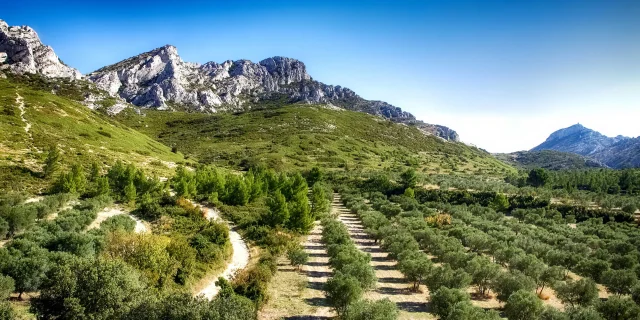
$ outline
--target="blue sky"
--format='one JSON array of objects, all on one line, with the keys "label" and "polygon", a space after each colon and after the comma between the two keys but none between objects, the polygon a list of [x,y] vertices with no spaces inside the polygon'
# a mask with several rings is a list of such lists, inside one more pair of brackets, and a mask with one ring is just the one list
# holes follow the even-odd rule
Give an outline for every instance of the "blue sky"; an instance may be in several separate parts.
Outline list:
[{"label": "blue sky", "polygon": [[12,25],[29,25],[37,31],[44,43],[51,45],[65,62],[85,73],[165,44],[174,44],[185,61],[199,62],[247,59],[254,61],[277,55],[292,57],[304,61],[312,77],[322,82],[349,87],[365,98],[386,101],[411,112],[423,121],[446,125],[458,131],[463,141],[477,145],[493,152],[507,152],[532,148],[543,141],[551,132],[578,122],[608,135],[640,136],[640,0],[630,0],[444,1],[328,1],[180,1],[179,5],[161,1],[42,1],[11,1],[2,5],[0,17]]}]

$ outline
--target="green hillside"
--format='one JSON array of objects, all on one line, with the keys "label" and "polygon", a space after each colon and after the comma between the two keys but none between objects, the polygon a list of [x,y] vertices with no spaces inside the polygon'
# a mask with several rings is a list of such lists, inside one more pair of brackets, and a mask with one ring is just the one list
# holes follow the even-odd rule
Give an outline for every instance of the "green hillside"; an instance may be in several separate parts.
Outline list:
[{"label": "green hillside", "polygon": [[[0,190],[38,191],[48,186],[50,181],[41,179],[40,174],[48,149],[55,145],[60,150],[62,166],[78,163],[88,166],[94,161],[109,165],[118,160],[136,163],[140,167],[148,168],[150,173],[162,174],[168,171],[169,162],[179,162],[184,160],[181,154],[172,153],[170,148],[137,131],[130,129],[107,116],[90,109],[67,96],[56,95],[44,90],[38,90],[32,85],[11,78],[0,80]],[[29,131],[24,130],[30,124]]]},{"label": "green hillside", "polygon": [[434,136],[426,136],[414,127],[394,123],[368,114],[310,105],[271,104],[268,108],[264,107],[245,112],[210,114],[145,110],[142,116],[129,109],[115,117],[128,126],[145,133],[167,145],[171,146],[202,163],[212,163],[217,165],[241,167],[255,163],[262,163],[274,168],[285,169],[302,169],[317,165],[327,168],[362,168],[383,169],[399,165],[407,165],[419,168],[424,172],[450,172],[490,174],[503,174],[513,169],[482,150],[459,143],[448,142]]}]

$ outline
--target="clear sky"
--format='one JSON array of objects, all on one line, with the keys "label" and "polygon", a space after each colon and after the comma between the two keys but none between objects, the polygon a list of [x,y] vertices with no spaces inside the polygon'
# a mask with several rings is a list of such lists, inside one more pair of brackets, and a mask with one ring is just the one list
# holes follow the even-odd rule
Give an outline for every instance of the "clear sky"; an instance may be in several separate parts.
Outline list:
[{"label": "clear sky", "polygon": [[446,125],[458,131],[463,141],[498,153],[533,148],[557,129],[579,123],[608,135],[640,136],[640,0],[582,0],[374,1],[201,1],[33,1],[5,1],[0,7],[0,18],[12,25],[31,25],[46,44],[51,45],[63,61],[85,73],[165,44],[174,44],[185,61],[199,62],[247,59],[254,61],[277,55],[292,57],[304,61],[312,78],[326,83],[349,87],[366,99],[383,100],[407,110],[426,122]]}]

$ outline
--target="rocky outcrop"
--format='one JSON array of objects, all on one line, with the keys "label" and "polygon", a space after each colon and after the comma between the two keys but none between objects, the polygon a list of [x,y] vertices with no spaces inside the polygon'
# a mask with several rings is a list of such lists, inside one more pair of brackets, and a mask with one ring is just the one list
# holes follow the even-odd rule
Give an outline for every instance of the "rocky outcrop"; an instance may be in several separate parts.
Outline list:
[{"label": "rocky outcrop", "polygon": [[290,103],[324,104],[380,116],[396,122],[414,125],[427,134],[435,135],[447,140],[458,141],[458,135],[451,129],[418,121],[413,115],[385,102],[365,100],[349,89],[339,86],[328,85],[314,80],[307,72],[304,63],[295,59],[283,57],[271,57],[256,63],[247,60],[227,61],[222,63],[210,62],[203,64],[184,62],[179,56],[175,47],[167,45],[100,69],[86,76],[100,88],[133,104],[142,107],[162,109],[184,108],[206,112],[245,110],[270,100],[285,100]]},{"label": "rocky outcrop", "polygon": [[82,77],[81,73],[77,70],[67,66],[60,60],[51,47],[42,44],[36,32],[31,28],[27,26],[10,26],[4,21],[0,19],[0,64],[0,68],[8,70],[11,72],[22,74],[28,73],[39,74],[49,77],[60,78],[79,79]]},{"label": "rocky outcrop", "polygon": [[608,137],[598,132],[578,124],[562,129],[553,133],[541,144],[530,151],[552,150],[575,153],[584,156],[613,168],[619,168],[640,167],[640,137],[636,138],[631,138],[622,136]]}]

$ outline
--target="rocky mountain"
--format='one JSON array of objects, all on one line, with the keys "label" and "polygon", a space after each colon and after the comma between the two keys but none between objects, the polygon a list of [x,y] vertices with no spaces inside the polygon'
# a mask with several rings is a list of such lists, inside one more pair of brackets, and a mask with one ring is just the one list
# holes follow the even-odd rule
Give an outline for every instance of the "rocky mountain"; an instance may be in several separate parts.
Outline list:
[{"label": "rocky mountain", "polygon": [[530,150],[533,151],[552,150],[575,153],[584,156],[613,168],[617,168],[640,167],[640,137],[636,138],[631,138],[622,136],[612,137],[608,137],[598,132],[578,124],[562,129],[553,133],[541,144]]},{"label": "rocky mountain", "polygon": [[[238,111],[259,107],[273,101],[291,103],[320,104],[377,115],[399,123],[417,127],[423,133],[436,136],[449,141],[459,141],[458,133],[444,126],[425,123],[399,108],[382,101],[365,100],[350,89],[339,86],[328,85],[314,80],[307,72],[304,63],[295,59],[280,57],[272,57],[256,63],[247,60],[227,61],[222,63],[210,62],[203,64],[185,62],[180,57],[175,47],[167,45],[100,69],[84,77],[116,99],[108,111],[115,114],[126,107],[125,101],[140,107],[164,110],[184,110],[205,112]],[[28,26],[12,27],[0,19],[0,69],[19,74],[38,74],[50,78],[83,79],[81,72],[64,64],[50,47],[42,44],[36,32]],[[98,107],[108,96],[92,89],[84,95],[82,102],[92,108]]]},{"label": "rocky mountain", "polygon": [[142,107],[160,109],[174,109],[183,108],[205,112],[230,111],[246,110],[266,101],[277,100],[284,100],[289,103],[324,104],[350,110],[363,112],[384,117],[393,121],[418,127],[422,132],[457,142],[459,138],[455,131],[443,126],[428,124],[416,119],[413,115],[385,102],[365,100],[353,91],[345,87],[329,85],[316,81],[307,73],[305,64],[299,60],[283,57],[268,58],[256,63],[247,60],[227,61],[222,63],[210,62],[203,64],[191,63],[183,61],[174,46],[167,45],[130,58],[91,73],[86,77],[100,88],[133,104]]},{"label": "rocky mountain", "polygon": [[551,170],[580,169],[595,168],[602,168],[607,166],[595,160],[574,153],[551,150],[543,150],[541,151],[521,151],[505,154],[495,154],[496,158],[514,166],[524,169],[543,168]]},{"label": "rocky mountain", "polygon": [[4,21],[0,19],[0,70],[8,70],[17,74],[32,73],[41,74],[48,77],[76,79],[80,79],[82,75],[79,71],[64,64],[57,56],[52,48],[43,44],[40,40],[37,33],[31,28],[27,26],[10,26]]}]

